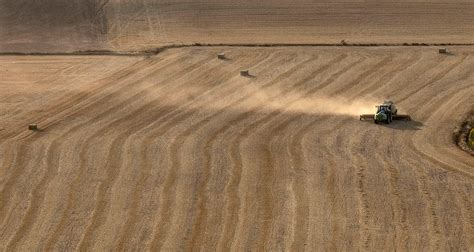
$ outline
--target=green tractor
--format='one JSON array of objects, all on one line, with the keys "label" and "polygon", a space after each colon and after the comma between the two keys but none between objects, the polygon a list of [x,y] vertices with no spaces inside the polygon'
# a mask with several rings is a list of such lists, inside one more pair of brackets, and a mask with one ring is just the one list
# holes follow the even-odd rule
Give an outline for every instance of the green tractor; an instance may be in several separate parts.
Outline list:
[{"label": "green tractor", "polygon": [[385,101],[383,104],[376,106],[377,110],[375,114],[364,114],[360,115],[360,120],[373,120],[375,124],[382,123],[390,124],[393,120],[411,120],[410,116],[406,115],[398,115],[396,106],[395,106],[393,102],[389,101]]}]

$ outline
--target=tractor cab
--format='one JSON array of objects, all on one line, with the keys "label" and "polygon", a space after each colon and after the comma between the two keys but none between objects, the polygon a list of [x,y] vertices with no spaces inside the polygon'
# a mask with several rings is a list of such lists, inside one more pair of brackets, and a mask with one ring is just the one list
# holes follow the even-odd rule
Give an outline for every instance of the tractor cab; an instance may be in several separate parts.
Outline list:
[{"label": "tractor cab", "polygon": [[377,110],[376,113],[386,113],[391,112],[391,109],[389,105],[380,105],[376,106]]}]

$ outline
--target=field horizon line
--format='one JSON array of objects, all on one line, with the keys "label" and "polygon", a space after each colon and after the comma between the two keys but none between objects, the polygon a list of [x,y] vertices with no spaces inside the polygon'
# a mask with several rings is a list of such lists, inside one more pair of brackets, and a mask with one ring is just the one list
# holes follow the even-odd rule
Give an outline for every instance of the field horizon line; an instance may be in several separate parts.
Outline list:
[{"label": "field horizon line", "polygon": [[133,51],[124,51],[103,49],[93,50],[82,50],[66,52],[18,52],[14,51],[10,52],[0,52],[0,56],[116,56],[135,57],[156,55],[169,49],[199,47],[278,47],[425,47],[448,46],[456,47],[463,46],[474,46],[474,43],[349,43],[345,42],[343,43],[202,43],[180,44],[171,44],[149,49]]}]

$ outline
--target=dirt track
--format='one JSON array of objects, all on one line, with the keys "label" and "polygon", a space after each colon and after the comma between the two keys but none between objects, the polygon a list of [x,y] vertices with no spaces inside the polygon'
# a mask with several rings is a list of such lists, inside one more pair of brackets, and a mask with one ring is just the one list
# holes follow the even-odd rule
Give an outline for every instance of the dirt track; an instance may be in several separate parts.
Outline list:
[{"label": "dirt track", "polygon": [[[380,250],[390,248],[401,250],[471,250],[474,246],[474,159],[456,147],[452,140],[452,130],[472,107],[474,48],[457,46],[451,55],[439,55],[435,48],[209,48],[201,47],[169,50],[154,57],[0,57],[0,140],[0,249],[8,251],[42,249],[154,249],[171,250],[194,249],[245,250],[256,249],[279,250]],[[411,115],[415,121],[380,125],[359,121],[356,114],[371,111],[374,104],[388,97],[398,103],[401,111]],[[32,133],[26,130],[29,122],[36,122],[44,130]],[[237,72],[242,69],[250,69],[252,78],[240,77]],[[223,61],[215,59],[218,52],[226,52],[230,59]]]}]

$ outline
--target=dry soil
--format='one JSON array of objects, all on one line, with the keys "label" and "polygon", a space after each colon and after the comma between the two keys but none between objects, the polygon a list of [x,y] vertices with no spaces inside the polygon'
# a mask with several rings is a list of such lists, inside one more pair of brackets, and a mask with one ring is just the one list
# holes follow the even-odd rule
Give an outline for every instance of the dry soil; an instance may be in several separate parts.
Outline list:
[{"label": "dry soil", "polygon": [[[49,55],[45,56],[9,56],[5,53],[68,52],[89,50],[140,51],[173,44],[218,43],[240,44],[245,43],[339,43],[343,39],[350,43],[474,43],[474,3],[462,0],[368,1],[280,1],[88,0],[0,0],[0,96],[0,251],[126,250],[285,251],[473,251],[474,244],[474,158],[456,147],[451,134],[474,106],[474,46],[449,47],[450,54],[438,54],[438,47],[195,47],[171,49],[150,57]],[[371,113],[376,104],[386,99],[397,102],[400,112],[412,115],[413,121],[378,125],[357,120],[359,113]],[[38,123],[39,131],[28,131],[29,123]],[[238,72],[249,68],[251,76],[241,77]],[[217,53],[226,52],[227,60],[217,60]]]},{"label": "dry soil", "polygon": [[[75,249],[116,250],[144,249],[179,250],[343,250],[439,250],[468,251],[474,247],[473,157],[457,148],[452,139],[452,130],[473,106],[474,50],[471,46],[452,49],[452,55],[438,55],[436,48],[356,48],[312,47],[252,48],[200,47],[168,50],[154,57],[54,56],[5,56],[0,58],[1,75],[0,86],[0,248],[7,251],[44,249],[69,250]],[[381,125],[358,121],[358,114],[372,111],[377,102],[390,98],[399,104],[399,111],[410,114],[414,121]],[[37,123],[41,130],[34,133],[27,130],[28,123]],[[250,69],[251,77],[240,77],[240,69]],[[228,60],[218,60],[216,54],[225,52]]]}]

